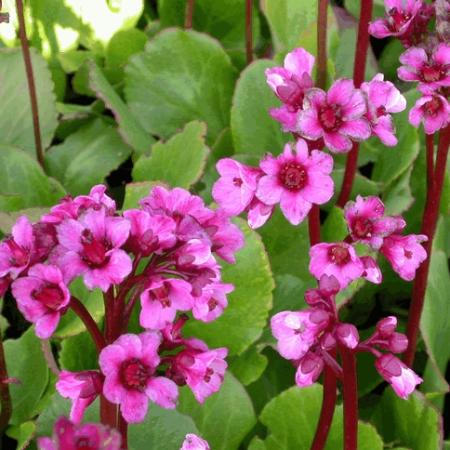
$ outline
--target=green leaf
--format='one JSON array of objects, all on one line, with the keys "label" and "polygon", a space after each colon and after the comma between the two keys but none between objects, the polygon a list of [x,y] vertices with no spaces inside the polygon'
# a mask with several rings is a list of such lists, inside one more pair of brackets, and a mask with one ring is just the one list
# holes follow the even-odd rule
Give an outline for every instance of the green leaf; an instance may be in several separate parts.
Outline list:
[{"label": "green leaf", "polygon": [[[0,96],[4,113],[0,115],[0,143],[14,145],[24,149],[31,157],[36,158],[33,126],[27,80],[22,55],[20,49],[0,49]],[[45,60],[32,49],[31,53],[38,103],[42,144],[44,149],[49,146],[57,125],[57,117],[53,82]]]},{"label": "green leaf", "polygon": [[[319,384],[306,388],[292,387],[271,400],[266,406],[260,416],[261,422],[268,427],[269,434],[265,441],[266,450],[308,450],[311,444],[320,412],[322,395],[322,388]],[[383,450],[383,443],[376,431],[371,425],[359,422],[358,433],[358,450]],[[343,415],[342,406],[337,406],[325,450],[339,450],[343,448]]]},{"label": "green leaf", "polygon": [[99,119],[81,128],[66,139],[64,143],[51,147],[46,154],[46,164],[50,173],[57,178],[72,195],[87,194],[93,185],[102,183],[109,174],[128,158],[131,152],[131,148],[123,142],[116,129],[104,123]]},{"label": "green leaf", "polygon": [[142,31],[133,27],[132,29],[124,30],[118,32],[110,39],[106,52],[106,65],[109,69],[113,68],[120,71],[128,61],[131,56],[143,50],[148,39],[146,34]]},{"label": "green leaf", "polygon": [[237,450],[243,439],[256,423],[256,419],[253,407],[250,399],[243,386],[229,373],[225,376],[223,384],[219,392],[214,394],[207,399],[203,405],[198,403],[189,389],[185,388],[181,390],[180,395],[179,410],[191,416],[194,420],[199,430],[202,437],[208,441],[211,447],[215,450]]},{"label": "green leaf", "polygon": [[344,212],[342,208],[337,207],[333,207],[329,213],[326,219],[322,229],[322,242],[335,242],[344,240],[348,233],[347,224],[344,217]]},{"label": "green leaf", "polygon": [[41,348],[40,340],[34,335],[34,330],[31,326],[19,339],[7,340],[4,344],[5,355],[8,372],[8,377],[18,379],[20,384],[10,384],[9,386],[12,403],[12,415],[10,420],[10,424],[17,425],[32,418],[36,412],[39,401],[44,393],[48,382],[48,369]]},{"label": "green leaf", "polygon": [[409,207],[413,204],[414,200],[411,189],[411,175],[413,168],[412,166],[407,170],[395,181],[388,187],[383,196],[383,200],[385,207],[385,213],[388,215],[398,215],[409,209]]},{"label": "green leaf", "polygon": [[6,434],[10,437],[14,438],[17,442],[16,450],[23,450],[28,448],[36,432],[36,426],[35,422],[31,421],[27,421],[17,425],[9,427],[6,431]]},{"label": "green leaf", "polygon": [[81,333],[64,339],[61,344],[61,350],[59,353],[59,360],[61,367],[67,370],[72,371],[92,370],[98,368],[98,357],[96,349],[91,337],[87,331]]},{"label": "green leaf", "polygon": [[272,290],[274,285],[267,255],[259,235],[247,227],[242,220],[237,220],[245,236],[245,245],[236,255],[237,262],[233,265],[224,265],[222,272],[222,279],[227,283],[232,283],[236,289],[228,296],[229,304],[221,317],[210,323],[203,323],[199,321],[189,321],[185,327],[186,333],[206,341],[210,347],[227,347],[232,355],[241,354],[254,342],[260,337],[267,320],[269,312],[272,306]]},{"label": "green leaf", "polygon": [[231,371],[242,384],[248,385],[256,381],[262,374],[266,368],[268,363],[267,357],[263,355],[253,346],[252,346],[242,354],[231,360],[229,368]]},{"label": "green leaf", "polygon": [[89,86],[96,94],[96,96],[104,102],[107,108],[111,110],[118,125],[118,130],[124,141],[129,145],[139,154],[148,153],[152,144],[155,142],[154,138],[144,130],[138,121],[134,117],[129,109],[107,80],[99,67],[94,62],[90,62],[89,67]]},{"label": "green leaf", "polygon": [[262,441],[259,437],[255,436],[250,443],[248,450],[266,450],[266,447],[263,440]]},{"label": "green leaf", "polygon": [[281,132],[281,125],[269,116],[269,110],[273,107],[278,106],[279,102],[266,82],[264,71],[268,68],[276,66],[274,62],[266,60],[258,60],[247,67],[241,74],[236,86],[231,113],[231,129],[236,153],[243,153],[261,156],[268,152],[278,153],[282,151],[284,144],[289,140],[289,134]]},{"label": "green leaf", "polygon": [[142,156],[136,163],[133,170],[133,178],[135,181],[160,180],[174,187],[188,188],[200,179],[205,167],[209,151],[205,144],[206,125],[201,122],[195,121],[187,124],[183,130],[175,135],[165,143],[159,142],[152,147],[151,156]]},{"label": "green leaf", "polygon": [[125,195],[124,202],[122,208],[123,210],[127,209],[138,208],[139,206],[139,202],[143,197],[147,196],[152,188],[156,185],[164,185],[163,183],[155,181],[150,182],[146,181],[140,182],[130,183],[126,185],[125,190]]},{"label": "green leaf", "polygon": [[132,57],[126,69],[125,86],[125,95],[130,108],[145,130],[167,139],[187,122],[198,119],[206,122],[208,126],[208,143],[214,142],[217,136],[229,123],[229,113],[236,72],[223,48],[213,39],[206,35],[192,31],[185,31],[173,29],[161,32],[149,42],[144,52]]},{"label": "green leaf", "polygon": [[14,206],[20,206],[21,209],[38,206],[48,206],[52,205],[65,195],[63,188],[53,179],[46,176],[37,162],[30,156],[21,150],[12,146],[0,145],[0,178],[2,181],[0,185],[0,195],[11,196],[20,196],[21,202],[14,202]]},{"label": "green leaf", "polygon": [[439,450],[442,438],[442,420],[437,411],[429,404],[424,400],[423,396],[416,392],[410,396],[408,400],[403,400],[396,396],[392,389],[388,388],[385,391],[376,409],[372,419],[383,438],[386,443],[394,442],[398,445],[402,445],[413,450]]}]

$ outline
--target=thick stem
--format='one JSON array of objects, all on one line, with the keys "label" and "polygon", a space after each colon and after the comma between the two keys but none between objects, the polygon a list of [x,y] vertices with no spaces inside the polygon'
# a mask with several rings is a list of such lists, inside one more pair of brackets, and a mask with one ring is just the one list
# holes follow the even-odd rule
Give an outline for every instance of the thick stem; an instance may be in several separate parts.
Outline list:
[{"label": "thick stem", "polygon": [[427,176],[427,192],[431,192],[433,188],[434,178],[434,134],[425,134],[426,144],[426,154]]},{"label": "thick stem", "polygon": [[245,31],[246,29],[246,57],[247,65],[251,63],[253,59],[253,47],[252,24],[252,0],[246,0],[246,26]]},{"label": "thick stem", "polygon": [[102,424],[109,426],[113,428],[117,428],[117,422],[118,406],[110,402],[102,395],[100,397],[100,419]]},{"label": "thick stem", "polygon": [[312,246],[319,243],[321,238],[320,237],[320,210],[319,206],[314,204],[311,209],[308,215],[308,228],[309,232],[310,246]]},{"label": "thick stem", "polygon": [[195,4],[195,0],[186,0],[185,20],[185,24],[184,25],[185,29],[190,29],[192,28],[193,20],[193,16]]},{"label": "thick stem", "polygon": [[25,67],[28,85],[31,106],[36,154],[37,159],[42,168],[45,170],[44,163],[44,154],[42,145],[38,104],[32,64],[29,46],[26,33],[22,0],[16,0],[16,6],[19,25],[19,38],[21,42],[22,51]]},{"label": "thick stem", "polygon": [[344,424],[344,450],[357,450],[358,418],[358,396],[357,383],[356,360],[356,354],[353,350],[341,345],[340,350],[343,368],[343,402]]},{"label": "thick stem", "polygon": [[424,211],[421,232],[428,237],[428,241],[424,243],[424,247],[427,252],[427,258],[417,270],[415,279],[413,285],[411,302],[407,327],[407,335],[409,344],[404,356],[404,360],[405,364],[411,367],[413,365],[415,354],[420,322],[424,301],[432,250],[432,246],[439,215],[439,207],[445,175],[448,154],[450,139],[450,125],[440,132],[436,161],[433,179],[433,184],[428,186],[426,205]]},{"label": "thick stem", "polygon": [[0,399],[1,403],[0,424],[0,437],[7,426],[12,414],[12,405],[9,388],[8,376],[5,357],[3,343],[3,339],[0,333]]},{"label": "thick stem", "polygon": [[[369,47],[369,37],[368,26],[371,19],[373,6],[373,0],[361,0],[360,17],[359,21],[357,43],[354,64],[353,80],[356,88],[359,88],[364,80],[368,47]],[[341,191],[337,203],[338,206],[343,207],[349,199],[351,192],[357,168],[357,164],[359,148],[359,144],[355,141],[348,155],[346,165]]]},{"label": "thick stem", "polygon": [[328,0],[319,0],[318,9],[317,34],[317,61],[316,84],[318,88],[325,89],[327,78],[327,16]]},{"label": "thick stem", "polygon": [[128,423],[125,421],[120,412],[119,411],[118,418],[118,428],[122,436],[122,450],[127,450],[128,448],[127,437],[128,439]]}]

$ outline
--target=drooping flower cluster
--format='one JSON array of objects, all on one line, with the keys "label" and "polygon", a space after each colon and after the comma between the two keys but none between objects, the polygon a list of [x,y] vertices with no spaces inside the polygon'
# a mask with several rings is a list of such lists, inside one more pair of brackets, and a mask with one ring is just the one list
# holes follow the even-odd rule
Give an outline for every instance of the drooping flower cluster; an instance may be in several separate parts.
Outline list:
[{"label": "drooping flower cluster", "polygon": [[[201,199],[182,189],[167,189],[157,185],[141,202],[141,207],[118,213],[115,202],[105,194],[106,186],[95,186],[88,195],[64,199],[36,224],[31,224],[26,217],[20,217],[7,238],[0,245],[0,274],[5,291],[10,285],[19,309],[27,319],[35,324],[36,334],[41,338],[49,338],[57,328],[60,317],[78,300],[70,294],[70,284],[80,276],[88,290],[98,288],[104,293],[106,308],[106,344],[99,356],[99,369],[75,373],[61,371],[56,389],[63,396],[72,400],[71,420],[79,424],[86,408],[102,393],[109,401],[120,405],[123,417],[130,423],[144,420],[149,400],[165,408],[175,408],[179,386],[187,383],[200,403],[220,388],[227,365],[225,359],[227,352],[226,348],[210,349],[199,339],[184,339],[180,332],[190,313],[197,320],[209,322],[220,316],[227,305],[227,295],[234,287],[221,281],[221,270],[216,255],[231,263],[235,261],[235,253],[243,246],[243,235],[224,213],[207,208]],[[126,333],[129,318],[138,299],[140,304],[139,322],[144,331],[138,335]]]},{"label": "drooping flower cluster", "polygon": [[365,197],[358,196],[355,202],[348,202],[344,209],[344,213],[349,232],[348,237],[342,242],[317,244],[311,247],[310,252],[311,259],[309,269],[316,279],[320,279],[323,275],[334,276],[339,282],[341,289],[347,287],[349,283],[361,277],[378,284],[382,281],[381,271],[375,259],[370,255],[359,256],[356,252],[355,243],[361,243],[367,246],[369,252],[379,251],[388,261],[401,278],[410,281],[414,278],[416,270],[426,258],[426,252],[421,243],[427,240],[426,235],[400,235],[406,224],[402,217],[384,216],[384,205],[378,197]]},{"label": "drooping flower cluster", "polygon": [[[400,333],[395,332],[397,322],[395,317],[389,317],[380,321],[374,334],[364,341],[360,342],[359,333],[354,325],[340,322],[335,303],[335,297],[341,288],[337,279],[333,276],[323,275],[320,279],[318,288],[306,290],[305,299],[309,307],[300,311],[283,311],[272,317],[271,324],[272,333],[277,341],[277,351],[285,358],[292,361],[296,368],[295,380],[297,385],[301,387],[309,386],[317,380],[326,364],[335,372],[338,377],[342,377],[342,370],[334,355],[340,345],[355,352],[364,351],[373,353],[376,357],[375,366],[382,377],[391,384],[395,392],[402,398],[406,398],[422,380],[391,353],[401,353],[405,351],[408,343],[406,336]],[[390,352],[382,354],[380,349]]]}]

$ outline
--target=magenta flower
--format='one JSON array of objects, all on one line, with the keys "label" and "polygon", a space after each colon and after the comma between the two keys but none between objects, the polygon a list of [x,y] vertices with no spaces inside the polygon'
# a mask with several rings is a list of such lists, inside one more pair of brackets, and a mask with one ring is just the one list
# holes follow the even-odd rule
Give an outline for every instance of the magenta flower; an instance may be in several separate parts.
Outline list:
[{"label": "magenta flower", "polygon": [[364,116],[366,112],[366,102],[364,96],[360,90],[354,88],[353,81],[348,79],[340,79],[333,84],[327,93],[317,88],[312,89],[305,95],[304,110],[298,113],[298,131],[302,136],[310,140],[317,140],[322,137],[325,144],[331,151],[340,153],[350,151],[352,144],[350,138],[357,141],[368,139],[371,134],[371,128]]},{"label": "magenta flower", "polygon": [[17,302],[17,306],[26,319],[31,322],[35,323],[35,329],[37,336],[43,339],[48,339],[53,333],[58,325],[61,314],[64,314],[67,309],[70,299],[70,293],[63,280],[63,276],[59,268],[55,266],[41,264],[37,264],[29,269],[28,276],[19,278],[12,283],[12,292]]},{"label": "magenta flower", "polygon": [[180,450],[210,450],[209,443],[198,436],[194,434],[187,434]]},{"label": "magenta flower", "polygon": [[382,275],[381,270],[376,261],[373,257],[369,256],[363,256],[359,258],[363,264],[364,268],[364,273],[363,271],[362,277],[371,282],[375,284],[380,284],[382,281]]},{"label": "magenta flower", "polygon": [[399,37],[405,34],[409,29],[412,23],[422,6],[422,0],[385,0],[385,4],[386,14],[385,18],[377,19],[369,24],[369,33],[376,38],[384,38],[390,36],[395,36]]},{"label": "magenta flower", "polygon": [[378,250],[383,243],[383,239],[395,232],[401,231],[406,225],[405,221],[400,217],[384,217],[384,203],[376,196],[362,197],[358,195],[355,202],[349,202],[345,205],[344,214],[352,239],[369,245],[374,249]]},{"label": "magenta flower", "polygon": [[255,197],[249,206],[248,213],[248,224],[252,229],[256,229],[264,225],[269,218],[272,214],[274,209],[274,205],[267,205]]},{"label": "magenta flower", "polygon": [[217,170],[220,174],[220,178],[214,185],[212,189],[212,196],[221,209],[227,214],[231,216],[238,215],[247,208],[254,197],[256,190],[256,184],[260,171],[240,163],[230,158],[220,159],[216,165]]},{"label": "magenta flower", "polygon": [[318,309],[307,310],[294,312],[292,311],[285,311],[278,313],[271,318],[271,328],[273,336],[277,339],[277,350],[284,358],[295,360],[302,358],[316,341],[320,333],[327,327],[329,320],[329,316],[325,311]]},{"label": "magenta flower", "polygon": [[411,369],[406,366],[400,359],[391,354],[384,354],[375,361],[375,366],[380,375],[389,383],[390,383],[396,394],[403,399],[407,399],[409,395],[413,392],[418,384],[422,383],[423,380]]},{"label": "magenta flower", "polygon": [[141,302],[140,325],[144,328],[158,330],[163,328],[167,325],[174,321],[177,311],[187,311],[191,309],[193,305],[193,299],[191,295],[191,285],[186,281],[179,279],[156,279],[151,281],[149,287],[142,293],[140,298]]},{"label": "magenta flower", "polygon": [[309,251],[310,259],[309,270],[316,279],[320,279],[323,275],[334,276],[338,281],[343,290],[348,284],[362,276],[364,272],[364,267],[363,263],[356,253],[352,246],[344,242],[339,243],[322,243],[314,245]]},{"label": "magenta flower", "polygon": [[322,358],[313,352],[309,351],[303,356],[299,362],[296,372],[295,379],[296,384],[300,387],[306,387],[311,385],[317,380],[321,373],[324,367],[324,363]]},{"label": "magenta flower", "polygon": [[400,277],[407,281],[413,280],[417,269],[427,256],[426,250],[424,248],[420,243],[428,240],[427,236],[423,235],[414,235],[414,234],[403,236],[393,234],[385,239],[380,251],[390,263],[394,271],[398,273]]},{"label": "magenta flower", "polygon": [[384,80],[384,75],[379,73],[369,82],[362,83],[361,90],[367,95],[367,116],[372,128],[372,133],[378,137],[386,146],[396,146],[398,141],[395,135],[395,127],[390,113],[395,113],[403,111],[406,107],[406,99],[392,83]]},{"label": "magenta flower", "polygon": [[209,322],[214,320],[221,315],[223,311],[228,305],[227,295],[234,290],[234,285],[218,282],[214,282],[207,285],[203,288],[200,296],[194,297],[194,305],[192,310],[194,318],[205,322]]},{"label": "magenta flower", "polygon": [[350,349],[354,349],[358,346],[359,342],[359,334],[357,329],[354,325],[346,323],[341,323],[336,326],[335,335],[338,341],[343,345]]},{"label": "magenta flower", "polygon": [[282,154],[276,158],[269,154],[261,161],[260,166],[265,175],[259,180],[256,194],[259,200],[268,205],[273,205],[279,202],[283,214],[293,225],[297,225],[305,219],[313,204],[323,204],[330,200],[333,194],[334,184],[330,174],[334,165],[331,156],[314,149],[309,156],[306,141],[299,139],[296,144],[295,153],[290,144],[286,144]]},{"label": "magenta flower", "polygon": [[121,412],[125,420],[130,423],[142,422],[147,412],[149,399],[163,408],[173,409],[178,396],[178,389],[174,382],[164,377],[157,376],[156,369],[160,362],[158,351],[161,340],[160,334],[156,332],[146,332],[139,335],[127,334],[122,335],[114,342],[103,349],[99,356],[99,363],[101,370],[105,377],[103,393],[110,402],[120,405]]},{"label": "magenta flower", "polygon": [[131,271],[132,266],[130,257],[120,248],[127,241],[130,229],[130,224],[128,220],[117,217],[106,216],[104,209],[89,211],[78,220],[66,219],[58,228],[58,238],[60,245],[57,261],[58,265],[64,268],[65,281],[69,281],[79,275],[83,275],[84,282],[89,289],[97,287],[106,292],[112,284],[119,284]]},{"label": "magenta flower", "polygon": [[425,132],[427,134],[433,134],[439,130],[445,128],[450,121],[450,104],[446,98],[436,93],[430,93],[423,96],[417,100],[414,106],[409,113],[409,121],[414,127],[418,128],[421,122],[423,123]]},{"label": "magenta flower", "polygon": [[14,279],[23,271],[27,268],[31,260],[32,253],[34,249],[34,245],[33,228],[27,217],[21,215],[12,228],[12,235],[0,243],[0,278],[8,274]]},{"label": "magenta flower", "polygon": [[97,450],[121,450],[121,436],[119,432],[115,430],[99,424],[90,423],[79,425],[74,424],[65,417],[61,417],[55,422],[53,438],[45,437],[38,438],[38,446],[40,450],[78,450],[82,449]]},{"label": "magenta flower", "polygon": [[91,371],[73,372],[62,370],[58,376],[58,380],[56,384],[56,389],[61,396],[72,400],[72,406],[70,414],[70,420],[76,424],[80,423],[83,417],[85,409],[94,402],[98,395],[102,393],[103,379],[102,375],[97,371],[89,370]]},{"label": "magenta flower", "polygon": [[311,88],[314,84],[311,76],[315,57],[302,48],[298,48],[287,54],[284,60],[284,67],[277,67],[266,69],[265,73],[267,82],[276,95],[284,104],[279,108],[272,108],[270,111],[271,116],[282,124],[284,131],[295,131],[295,127],[297,119],[297,112],[303,108],[303,101],[306,90]]},{"label": "magenta flower", "polygon": [[433,53],[429,56],[423,48],[416,47],[412,47],[406,50],[400,57],[400,62],[405,65],[401,66],[397,71],[399,78],[405,81],[419,81],[419,88],[427,86],[432,89],[437,89],[450,86],[450,45],[445,43],[440,43],[435,49]]}]

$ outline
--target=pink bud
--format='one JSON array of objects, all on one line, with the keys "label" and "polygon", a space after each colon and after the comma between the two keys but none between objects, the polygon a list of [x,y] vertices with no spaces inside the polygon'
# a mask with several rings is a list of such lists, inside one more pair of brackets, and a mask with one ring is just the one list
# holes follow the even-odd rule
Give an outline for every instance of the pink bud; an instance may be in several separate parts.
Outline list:
[{"label": "pink bud", "polygon": [[379,334],[385,337],[390,336],[395,330],[397,326],[397,318],[394,316],[389,316],[377,322],[376,328]]},{"label": "pink bud", "polygon": [[301,359],[296,372],[295,380],[297,385],[301,387],[309,386],[315,382],[320,375],[324,367],[324,363],[321,357],[311,352],[309,352]]},{"label": "pink bud", "polygon": [[338,325],[336,329],[336,336],[340,343],[351,349],[356,348],[359,342],[359,333],[354,325],[350,324],[343,323]]},{"label": "pink bud", "polygon": [[389,340],[389,350],[393,352],[394,353],[402,353],[407,350],[408,344],[408,339],[405,334],[399,333],[393,333]]}]

